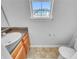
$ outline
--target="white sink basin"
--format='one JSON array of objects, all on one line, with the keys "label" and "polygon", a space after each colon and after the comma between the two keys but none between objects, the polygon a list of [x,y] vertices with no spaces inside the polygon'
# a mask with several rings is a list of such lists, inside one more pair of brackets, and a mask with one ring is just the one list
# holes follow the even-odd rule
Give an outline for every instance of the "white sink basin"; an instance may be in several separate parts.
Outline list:
[{"label": "white sink basin", "polygon": [[1,40],[1,41],[5,48],[7,48],[7,50],[11,53],[13,50],[17,45],[21,39],[22,35],[20,32],[12,32],[14,33],[9,33],[2,37]]},{"label": "white sink basin", "polygon": [[20,39],[22,35],[20,34],[22,33],[16,32],[12,32],[14,33],[9,33],[4,36],[1,41],[2,41],[3,45],[5,45],[6,46],[11,44],[15,42]]}]

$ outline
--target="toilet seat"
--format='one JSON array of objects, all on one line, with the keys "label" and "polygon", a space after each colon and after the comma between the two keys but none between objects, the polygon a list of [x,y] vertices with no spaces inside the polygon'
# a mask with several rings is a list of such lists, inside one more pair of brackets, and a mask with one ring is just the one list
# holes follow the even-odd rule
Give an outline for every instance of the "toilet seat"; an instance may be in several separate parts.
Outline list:
[{"label": "toilet seat", "polygon": [[65,46],[61,47],[60,46],[59,51],[62,57],[67,58],[65,59],[72,57],[73,54],[75,54],[75,50],[71,48],[67,47],[63,47]]}]

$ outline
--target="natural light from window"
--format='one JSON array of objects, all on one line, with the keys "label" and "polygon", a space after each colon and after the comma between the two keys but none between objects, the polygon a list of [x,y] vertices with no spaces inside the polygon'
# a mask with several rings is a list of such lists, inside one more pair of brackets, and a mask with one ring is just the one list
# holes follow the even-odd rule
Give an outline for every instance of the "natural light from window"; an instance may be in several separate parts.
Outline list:
[{"label": "natural light from window", "polygon": [[47,0],[45,1],[32,1],[32,16],[49,16],[51,11],[51,7],[52,9],[51,4],[51,0]]}]

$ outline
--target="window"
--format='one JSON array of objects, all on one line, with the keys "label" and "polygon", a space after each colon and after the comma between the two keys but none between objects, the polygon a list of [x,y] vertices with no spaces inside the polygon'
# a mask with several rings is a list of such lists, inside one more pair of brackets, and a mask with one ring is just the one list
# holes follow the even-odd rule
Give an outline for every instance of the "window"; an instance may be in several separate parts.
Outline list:
[{"label": "window", "polygon": [[32,0],[31,7],[32,5],[32,16],[36,17],[43,16],[47,17],[48,16],[49,17],[51,12],[52,6],[52,2],[51,4],[52,0]]}]

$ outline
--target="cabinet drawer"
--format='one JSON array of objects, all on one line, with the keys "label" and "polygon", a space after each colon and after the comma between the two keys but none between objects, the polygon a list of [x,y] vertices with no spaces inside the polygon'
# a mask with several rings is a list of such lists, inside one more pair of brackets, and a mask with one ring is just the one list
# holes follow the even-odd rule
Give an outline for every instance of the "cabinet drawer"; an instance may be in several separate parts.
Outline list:
[{"label": "cabinet drawer", "polygon": [[22,46],[15,59],[25,59],[26,55],[25,48]]},{"label": "cabinet drawer", "polygon": [[26,40],[30,38],[28,37],[23,37],[24,38],[22,38],[24,42]]},{"label": "cabinet drawer", "polygon": [[12,59],[16,59],[15,58],[19,51],[22,46],[23,42],[22,44],[22,41],[21,41],[14,50],[11,54],[11,56],[14,58]]},{"label": "cabinet drawer", "polygon": [[22,39],[24,40],[22,41],[24,41],[29,38],[29,37],[28,33],[25,33]]}]

